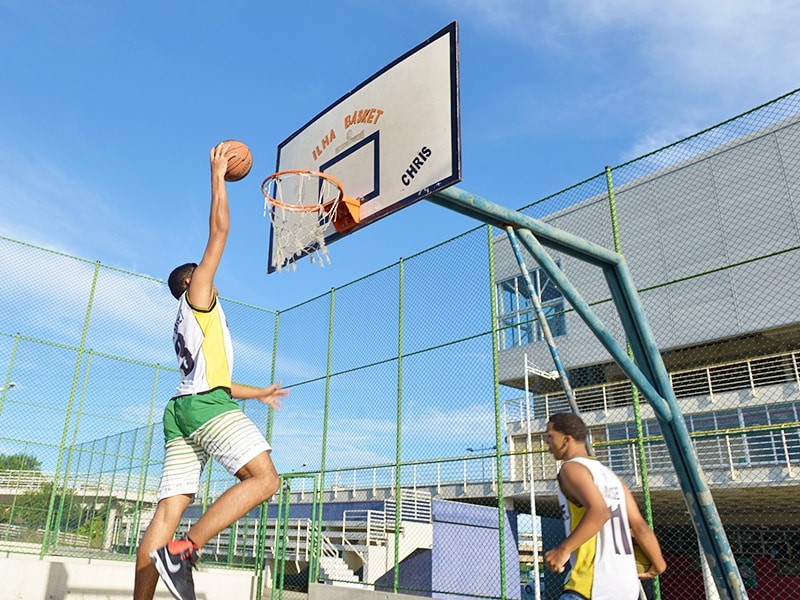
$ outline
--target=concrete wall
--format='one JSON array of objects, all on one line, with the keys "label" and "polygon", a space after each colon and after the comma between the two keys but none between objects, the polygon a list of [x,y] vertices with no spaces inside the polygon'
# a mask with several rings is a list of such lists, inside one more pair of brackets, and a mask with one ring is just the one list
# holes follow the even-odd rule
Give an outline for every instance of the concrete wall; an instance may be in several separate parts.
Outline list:
[{"label": "concrete wall", "polygon": [[[500,560],[498,510],[496,506],[482,506],[450,501],[434,500],[432,504],[433,524],[433,545],[431,549],[422,549],[400,562],[400,585],[410,588],[439,590],[430,597],[453,600],[483,595],[489,597],[500,596]],[[505,548],[507,595],[508,599],[519,598],[520,590],[516,513],[505,511]],[[391,587],[393,580],[393,570],[377,580],[376,584],[385,587]]]},{"label": "concrete wall", "polygon": [[[0,600],[104,600],[129,599],[133,595],[134,566],[132,562],[50,557],[40,560],[34,555],[14,555],[2,554],[0,558]],[[242,600],[257,600],[256,588],[256,578],[251,572],[206,568],[201,567],[194,575],[197,600],[237,599]],[[284,592],[284,598],[306,598],[310,600],[414,600],[420,597],[319,584],[311,584],[308,595]],[[173,597],[160,582],[155,595],[156,600],[169,600]],[[268,598],[268,590],[263,597]]]},{"label": "concrete wall", "polygon": [[[796,216],[800,211],[800,123],[796,117],[633,181],[614,181],[621,246],[636,285],[642,289],[796,246],[800,241],[800,224]],[[655,340],[662,349],[680,347],[795,323],[800,312],[800,301],[794,281],[783,276],[796,259],[793,253],[786,253],[640,294]],[[602,193],[545,218],[546,223],[613,250],[608,194]],[[586,329],[578,315],[567,314],[567,335],[555,340],[567,368],[609,361],[608,353]],[[600,268],[571,257],[550,252],[570,280],[589,303],[610,295]],[[527,352],[536,365],[552,365],[547,347],[543,342],[504,351],[501,355],[501,380],[520,376],[523,353]],[[495,239],[496,274],[498,281],[519,275],[519,268],[504,233]],[[611,303],[595,307],[598,316],[616,333],[622,331]],[[537,266],[533,258],[527,258],[528,269]]]},{"label": "concrete wall", "polygon": [[[433,595],[439,598],[465,598],[472,594],[491,596],[500,596],[500,566],[501,554],[499,546],[498,510],[496,506],[480,506],[456,502],[434,501],[434,542],[432,562],[432,579],[433,589],[449,592],[463,592],[465,596],[450,594]],[[507,598],[518,598],[520,588],[516,514],[505,511],[505,549]]]},{"label": "concrete wall", "polygon": [[[0,600],[112,600],[132,597],[134,578],[134,562],[127,562],[59,557],[46,557],[43,561],[32,555],[14,555],[2,554],[0,558]],[[197,600],[232,598],[239,600],[255,600],[256,577],[251,572],[206,568],[201,567],[194,575]],[[161,581],[158,586],[155,598],[159,600],[168,600],[173,598]]]},{"label": "concrete wall", "polygon": [[379,592],[347,587],[342,587],[319,584],[311,584],[309,588],[308,600],[419,600],[420,596],[414,596],[402,594],[396,594],[388,592]]}]

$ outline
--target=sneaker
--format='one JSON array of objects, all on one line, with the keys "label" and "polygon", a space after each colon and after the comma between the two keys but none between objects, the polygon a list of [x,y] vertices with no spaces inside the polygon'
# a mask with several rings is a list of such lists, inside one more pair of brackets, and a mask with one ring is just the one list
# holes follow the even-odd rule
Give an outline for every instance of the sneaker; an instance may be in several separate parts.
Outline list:
[{"label": "sneaker", "polygon": [[178,600],[196,600],[192,572],[198,560],[198,549],[188,538],[184,537],[180,539],[172,541],[165,546],[148,554],[150,558],[162,579],[174,597]]}]

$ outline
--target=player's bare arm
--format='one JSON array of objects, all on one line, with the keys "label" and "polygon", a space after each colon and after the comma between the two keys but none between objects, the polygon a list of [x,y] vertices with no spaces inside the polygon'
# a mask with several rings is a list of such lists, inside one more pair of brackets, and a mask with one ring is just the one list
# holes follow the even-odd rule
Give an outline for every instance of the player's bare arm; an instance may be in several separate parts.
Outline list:
[{"label": "player's bare arm", "polygon": [[580,522],[570,535],[558,546],[545,554],[545,563],[548,569],[555,572],[563,572],[571,553],[599,532],[602,527],[611,516],[609,510],[588,469],[577,463],[566,462],[561,468],[559,476],[559,484],[564,493],[579,504],[587,508]]},{"label": "player's bare arm", "polygon": [[263,388],[234,383],[231,386],[231,397],[238,399],[255,399],[263,403],[268,405],[275,410],[279,410],[283,406],[282,399],[289,395],[289,390],[280,387],[281,383],[279,382]]},{"label": "player's bare arm", "polygon": [[211,176],[211,204],[209,220],[209,236],[203,256],[193,274],[189,288],[189,298],[193,306],[199,309],[206,309],[211,307],[217,292],[214,287],[214,278],[226,244],[230,226],[229,209],[225,179],[228,161],[231,156],[229,144],[222,142],[210,150]]},{"label": "player's bare arm", "polygon": [[644,552],[651,562],[650,568],[646,572],[638,574],[640,579],[651,579],[659,575],[665,571],[667,566],[660,547],[658,540],[641,513],[635,499],[627,486],[623,483],[625,492],[628,518],[632,536]]}]

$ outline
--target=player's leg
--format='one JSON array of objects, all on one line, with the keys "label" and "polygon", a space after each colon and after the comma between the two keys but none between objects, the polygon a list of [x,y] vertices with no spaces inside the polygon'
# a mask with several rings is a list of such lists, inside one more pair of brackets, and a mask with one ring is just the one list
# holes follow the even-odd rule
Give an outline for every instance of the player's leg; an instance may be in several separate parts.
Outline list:
[{"label": "player's leg", "polygon": [[221,531],[273,496],[279,486],[279,477],[271,458],[271,447],[255,424],[240,409],[219,415],[198,429],[192,436],[193,441],[201,446],[230,473],[241,480],[216,500],[188,532],[189,538],[201,547]]},{"label": "player's leg", "polygon": [[158,504],[155,514],[144,535],[137,553],[136,564],[134,594],[134,600],[152,600],[154,595],[159,575],[150,558],[150,554],[172,540],[179,524],[181,517],[191,501],[191,495],[178,495],[162,499]]},{"label": "player's leg", "polygon": [[201,547],[221,531],[273,496],[279,487],[279,477],[270,457],[270,453],[265,451],[254,458],[235,473],[240,482],[231,487],[212,504],[205,513],[189,530],[188,535],[191,540]]},{"label": "player's leg", "polygon": [[[207,459],[207,453],[189,438],[171,438],[166,444],[163,469],[157,497],[158,503],[154,517],[144,536],[137,555],[134,600],[152,600],[159,574],[173,595],[180,600],[195,600],[191,570],[196,560],[196,551],[185,560],[180,560],[183,549],[169,551],[171,545],[185,543],[172,541],[182,516],[198,489],[200,475]],[[179,557],[176,562],[171,555]]]}]

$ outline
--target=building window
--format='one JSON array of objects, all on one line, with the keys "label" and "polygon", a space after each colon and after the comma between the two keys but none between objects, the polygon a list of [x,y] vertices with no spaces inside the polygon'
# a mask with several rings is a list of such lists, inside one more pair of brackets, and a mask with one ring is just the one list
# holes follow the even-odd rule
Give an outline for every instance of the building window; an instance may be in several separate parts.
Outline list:
[{"label": "building window", "polygon": [[[537,319],[526,280],[521,275],[497,283],[499,315],[499,343],[501,350],[530,344],[544,339]],[[529,272],[534,291],[539,298],[551,333],[555,337],[566,335],[566,320],[564,312],[564,298],[545,273],[538,268]]]}]

